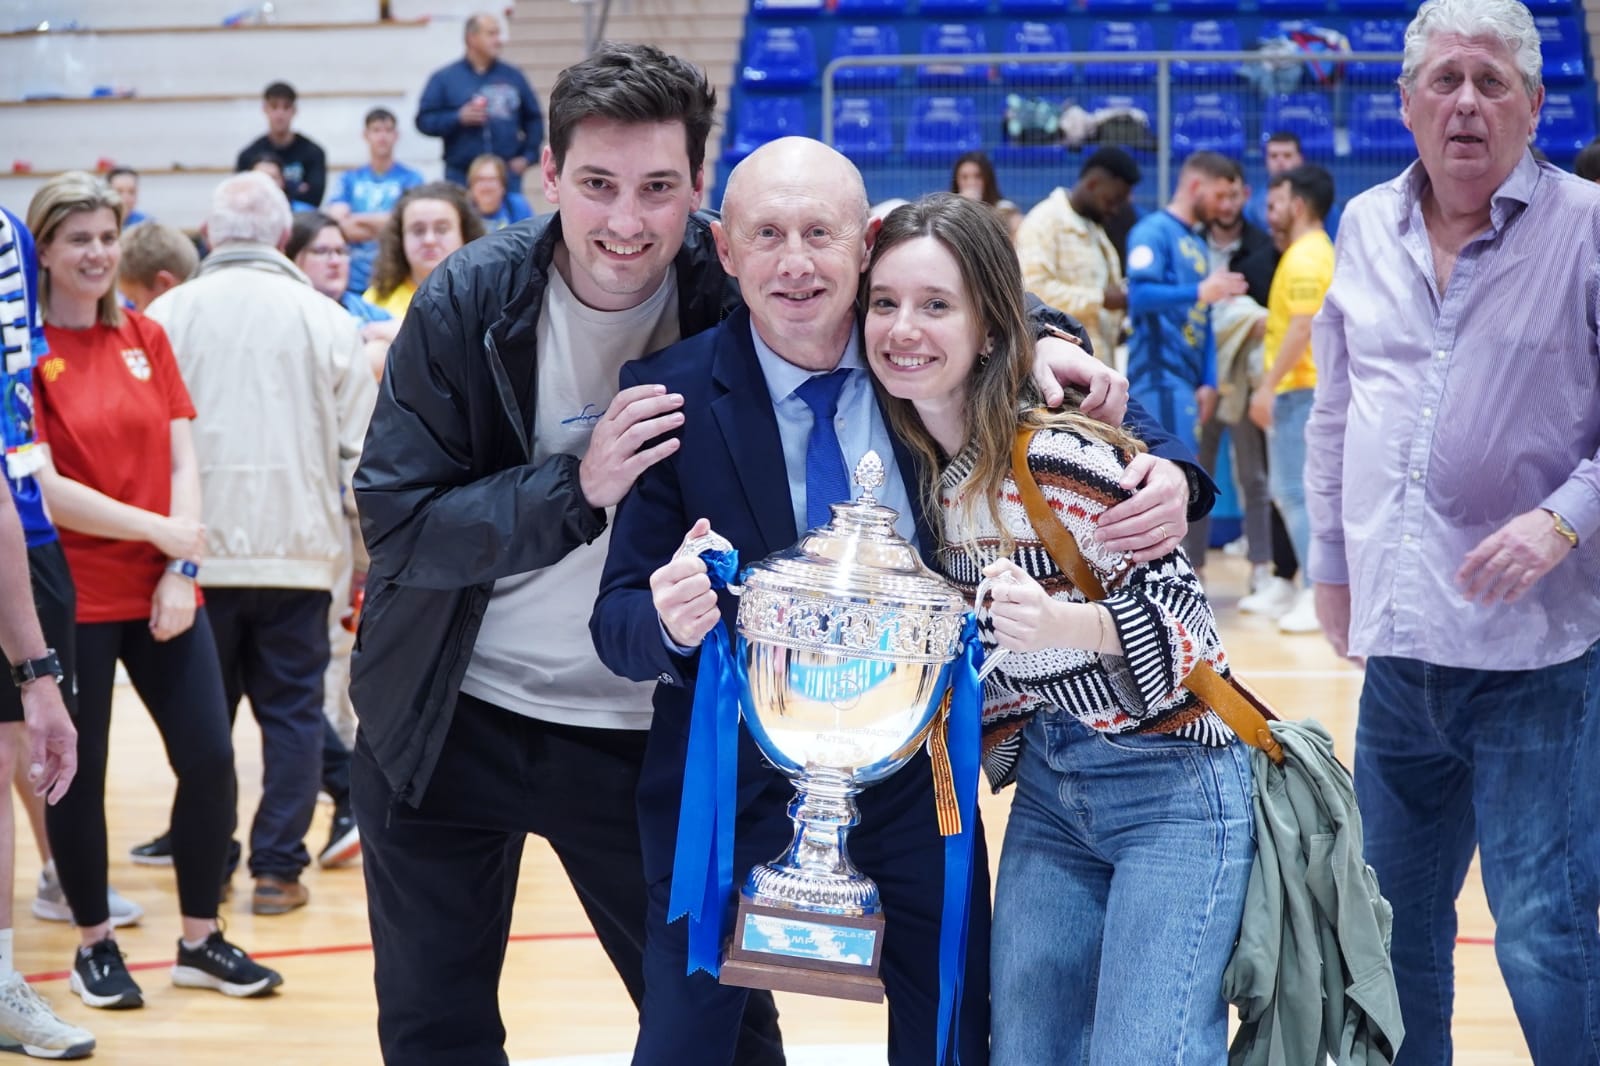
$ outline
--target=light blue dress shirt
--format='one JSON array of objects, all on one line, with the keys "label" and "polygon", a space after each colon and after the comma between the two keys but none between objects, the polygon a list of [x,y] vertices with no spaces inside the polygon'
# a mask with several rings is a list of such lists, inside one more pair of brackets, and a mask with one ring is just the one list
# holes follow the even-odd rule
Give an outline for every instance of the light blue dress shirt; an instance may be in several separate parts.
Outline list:
[{"label": "light blue dress shirt", "polygon": [[[846,470],[852,474],[852,497],[860,491],[853,481],[854,467],[869,449],[877,452],[885,467],[885,484],[874,494],[879,502],[897,511],[896,531],[914,546],[918,542],[910,499],[895,457],[890,432],[879,407],[862,353],[858,334],[853,331],[838,366],[852,370],[840,394],[834,426],[843,451]],[[751,332],[757,356],[770,393],[780,435],[796,528],[802,535],[807,530],[806,451],[814,419],[810,408],[794,391],[816,373],[787,362],[763,341],[752,322]],[[757,561],[741,559],[741,566]]]}]

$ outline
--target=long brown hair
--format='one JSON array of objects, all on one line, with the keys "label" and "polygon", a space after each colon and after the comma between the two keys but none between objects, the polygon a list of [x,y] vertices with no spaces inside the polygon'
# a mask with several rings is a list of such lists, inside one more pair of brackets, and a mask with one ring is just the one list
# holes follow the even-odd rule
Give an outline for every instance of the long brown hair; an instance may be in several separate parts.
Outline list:
[{"label": "long brown hair", "polygon": [[382,301],[411,278],[411,268],[405,254],[403,220],[406,207],[418,200],[436,200],[448,203],[456,210],[463,246],[484,235],[486,228],[465,191],[453,183],[440,181],[428,183],[412,188],[402,195],[395,205],[379,236],[379,249],[369,284]]},{"label": "long brown hair", "polygon": [[[955,491],[955,506],[966,519],[957,524],[971,531],[971,510],[981,499],[1001,534],[1002,552],[1009,553],[1014,545],[999,512],[999,498],[1010,467],[1011,450],[1019,428],[1062,428],[1105,441],[1128,452],[1144,451],[1143,444],[1122,428],[1105,425],[1080,412],[1081,397],[1069,391],[1067,404],[1059,410],[1046,410],[1031,377],[1035,358],[1034,329],[1028,318],[1020,265],[1013,245],[994,212],[980,202],[947,193],[934,193],[892,211],[879,230],[863,281],[863,306],[874,268],[885,255],[900,244],[923,237],[934,238],[949,251],[959,267],[966,298],[991,345],[987,358],[974,361],[964,412],[968,446],[975,446],[973,468]],[[945,544],[940,501],[940,472],[949,459],[924,426],[912,402],[891,396],[874,380],[891,428],[914,452],[921,476],[920,497],[941,544]],[[975,542],[967,541],[961,547],[977,556]]]}]

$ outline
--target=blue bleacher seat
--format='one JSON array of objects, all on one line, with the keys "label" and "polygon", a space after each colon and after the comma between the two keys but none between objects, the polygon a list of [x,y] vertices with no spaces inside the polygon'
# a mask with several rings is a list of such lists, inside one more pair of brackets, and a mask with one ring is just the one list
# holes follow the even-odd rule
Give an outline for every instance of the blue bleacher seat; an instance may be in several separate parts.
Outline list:
[{"label": "blue bleacher seat", "polygon": [[[970,23],[939,23],[928,26],[924,31],[921,50],[923,54],[957,57],[964,55],[986,53],[988,49],[982,26]],[[923,64],[917,67],[917,80],[920,85],[941,87],[980,86],[987,83],[990,69],[984,64],[966,64],[955,61],[948,63]]]},{"label": "blue bleacher seat", "polygon": [[[1098,52],[1147,52],[1155,50],[1153,27],[1149,22],[1115,21],[1102,21],[1094,24],[1087,51]],[[1142,61],[1123,63],[1084,63],[1083,76],[1085,83],[1122,86],[1149,82],[1155,77],[1155,63]]]},{"label": "blue bleacher seat", "polygon": [[797,95],[759,96],[741,98],[735,111],[736,119],[732,143],[723,153],[724,166],[731,167],[762,145],[769,141],[788,136],[810,136],[812,132],[806,119],[805,101]]},{"label": "blue bleacher seat", "polygon": [[1171,146],[1173,162],[1178,163],[1197,151],[1207,150],[1219,152],[1234,159],[1242,159],[1245,152],[1245,131],[1240,103],[1236,96],[1222,93],[1176,94],[1173,99]]},{"label": "blue bleacher seat", "polygon": [[[1531,13],[1537,16],[1546,15],[1569,15],[1574,13],[1575,6],[1572,0],[1523,0]],[[1583,10],[1582,4],[1575,5],[1579,11]]]},{"label": "blue bleacher seat", "polygon": [[989,0],[921,0],[919,14],[931,18],[977,18],[986,15],[989,9]]},{"label": "blue bleacher seat", "polygon": [[1268,100],[1264,111],[1261,137],[1263,144],[1271,133],[1279,131],[1293,132],[1299,136],[1303,154],[1310,161],[1327,163],[1334,156],[1333,127],[1326,95],[1315,92],[1301,92],[1281,95]]},{"label": "blue bleacher seat", "polygon": [[1060,17],[1068,15],[1073,9],[1072,0],[999,0],[998,10],[1000,14],[1008,17],[1029,16]]},{"label": "blue bleacher seat", "polygon": [[[1353,23],[1348,34],[1353,52],[1403,52],[1405,23],[1397,20],[1366,20]],[[1356,59],[1345,67],[1345,78],[1352,83],[1394,85],[1402,71],[1400,62],[1371,62]]]},{"label": "blue bleacher seat", "polygon": [[1542,39],[1543,77],[1546,84],[1566,84],[1581,83],[1585,77],[1584,51],[1587,37],[1577,17],[1555,17],[1547,16],[1534,19]]},{"label": "blue bleacher seat", "polygon": [[1337,7],[1341,13],[1352,15],[1370,15],[1394,17],[1407,16],[1413,13],[1418,5],[1412,0],[1338,0]]},{"label": "blue bleacher seat", "polygon": [[753,0],[751,11],[756,18],[779,19],[789,19],[819,17],[827,13],[826,0]]},{"label": "blue bleacher seat", "polygon": [[[1180,23],[1173,47],[1175,51],[1201,51],[1236,52],[1241,50],[1240,35],[1236,24],[1230,20],[1200,20]],[[1175,80],[1186,83],[1203,83],[1230,82],[1239,77],[1239,63],[1179,60],[1172,63],[1172,75]]]},{"label": "blue bleacher seat", "polygon": [[1123,17],[1140,14],[1148,14],[1154,12],[1154,0],[1083,0],[1083,9],[1090,14]]},{"label": "blue bleacher seat", "polygon": [[935,96],[918,98],[913,104],[905,141],[905,154],[907,163],[950,166],[961,154],[985,147],[978,120],[975,102],[970,97]]},{"label": "blue bleacher seat", "polygon": [[880,96],[843,96],[834,98],[833,145],[840,152],[859,164],[884,161],[893,151],[893,140],[888,101]]},{"label": "blue bleacher seat", "polygon": [[[1066,25],[1059,22],[1022,21],[1009,24],[1005,35],[1006,53],[1021,55],[1070,51],[1070,40]],[[1070,62],[1052,63],[1006,63],[1001,65],[1001,82],[1010,87],[1028,88],[1065,85],[1071,82],[1074,68]]]},{"label": "blue bleacher seat", "polygon": [[[881,24],[868,24],[837,27],[833,52],[833,58],[851,56],[892,56],[901,54],[898,31],[891,25]],[[834,85],[840,89],[852,89],[893,86],[898,80],[901,68],[893,65],[841,67],[834,73]]]},{"label": "blue bleacher seat", "polygon": [[1383,92],[1363,92],[1355,94],[1350,101],[1350,133],[1352,153],[1359,157],[1414,155],[1415,143],[1411,134],[1402,123],[1400,115],[1400,100],[1398,90]]},{"label": "blue bleacher seat", "polygon": [[[1034,145],[1030,144],[1002,144],[991,147],[989,154],[996,167],[1025,168],[1048,168],[1053,174],[1061,175],[1066,172],[1068,161],[1067,149],[1061,144]],[[1001,184],[1008,192],[1012,192],[1012,182],[1006,181]]]},{"label": "blue bleacher seat", "polygon": [[903,0],[837,0],[834,13],[841,18],[866,18],[884,20],[903,17],[906,5]]},{"label": "blue bleacher seat", "polygon": [[818,67],[815,43],[810,30],[802,27],[779,26],[758,28],[747,38],[745,59],[740,72],[740,83],[747,88],[782,90],[814,88],[817,83]]},{"label": "blue bleacher seat", "polygon": [[1264,16],[1279,17],[1302,17],[1317,18],[1327,13],[1328,7],[1326,0],[1257,0],[1258,11]]},{"label": "blue bleacher seat", "polygon": [[1554,163],[1566,164],[1596,136],[1595,100],[1588,89],[1574,92],[1547,92],[1540,116],[1539,125],[1535,135],[1535,144],[1545,152]]},{"label": "blue bleacher seat", "polygon": [[1184,17],[1189,16],[1236,13],[1241,5],[1235,0],[1169,0],[1169,9],[1172,15]]}]

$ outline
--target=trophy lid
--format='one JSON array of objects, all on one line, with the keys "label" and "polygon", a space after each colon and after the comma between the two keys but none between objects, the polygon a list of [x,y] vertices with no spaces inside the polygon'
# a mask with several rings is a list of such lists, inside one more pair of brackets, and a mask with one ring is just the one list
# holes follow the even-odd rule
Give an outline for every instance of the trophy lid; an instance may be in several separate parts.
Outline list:
[{"label": "trophy lid", "polygon": [[862,490],[856,500],[832,505],[829,524],[808,531],[797,544],[752,565],[746,573],[738,620],[740,634],[751,640],[797,648],[838,651],[856,657],[912,662],[945,662],[955,654],[966,604],[958,591],[924,564],[916,548],[894,529],[899,512],[880,503],[873,494],[885,483],[884,464],[876,453],[869,451],[855,467],[855,480]]}]

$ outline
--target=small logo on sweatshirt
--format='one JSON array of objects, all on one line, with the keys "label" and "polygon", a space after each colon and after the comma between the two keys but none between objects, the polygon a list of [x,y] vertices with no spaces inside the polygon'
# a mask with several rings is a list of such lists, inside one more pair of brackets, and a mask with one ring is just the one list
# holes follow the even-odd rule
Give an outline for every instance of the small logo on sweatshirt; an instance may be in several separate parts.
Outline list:
[{"label": "small logo on sweatshirt", "polygon": [[129,371],[136,380],[143,382],[149,381],[152,376],[152,369],[145,352],[139,348],[124,349],[121,354]]},{"label": "small logo on sweatshirt", "polygon": [[562,420],[561,425],[577,425],[591,427],[603,416],[604,411],[591,403],[586,405],[580,413]]}]

